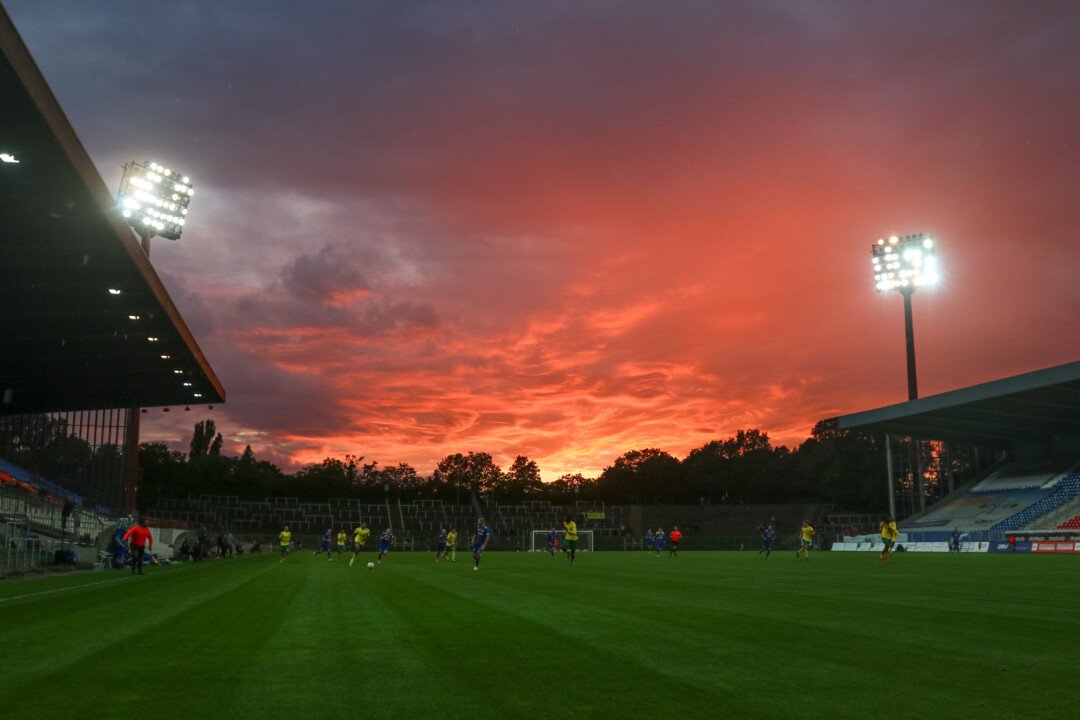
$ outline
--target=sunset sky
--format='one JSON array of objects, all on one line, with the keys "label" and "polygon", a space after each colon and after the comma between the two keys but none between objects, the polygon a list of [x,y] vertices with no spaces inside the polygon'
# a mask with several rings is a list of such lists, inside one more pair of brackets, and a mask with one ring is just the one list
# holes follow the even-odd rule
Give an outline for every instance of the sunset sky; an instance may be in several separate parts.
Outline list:
[{"label": "sunset sky", "polygon": [[197,190],[183,238],[153,243],[153,263],[229,395],[226,406],[144,415],[143,436],[186,446],[195,419],[214,418],[232,455],[247,445],[286,469],[351,452],[386,465],[408,462],[425,475],[449,452],[489,451],[504,468],[520,453],[538,461],[545,481],[573,471],[593,477],[625,451],[655,446],[676,455],[751,426],[794,448],[821,418],[904,401],[906,396],[902,297],[875,293],[869,249],[877,237],[925,231],[937,237],[944,282],[913,296],[920,391],[923,396],[1080,359],[1080,8],[1076,2],[380,2],[3,2],[109,187],[116,186],[124,160],[156,160],[190,175]]}]

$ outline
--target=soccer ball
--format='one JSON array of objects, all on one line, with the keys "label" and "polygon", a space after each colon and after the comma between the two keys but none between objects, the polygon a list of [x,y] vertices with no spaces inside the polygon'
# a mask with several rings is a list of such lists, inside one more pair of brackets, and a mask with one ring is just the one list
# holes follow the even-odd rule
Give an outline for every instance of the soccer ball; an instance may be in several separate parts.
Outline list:
[{"label": "soccer ball", "polygon": [[375,567],[375,563],[373,562],[368,562],[367,564],[367,568],[370,569],[374,569]]}]

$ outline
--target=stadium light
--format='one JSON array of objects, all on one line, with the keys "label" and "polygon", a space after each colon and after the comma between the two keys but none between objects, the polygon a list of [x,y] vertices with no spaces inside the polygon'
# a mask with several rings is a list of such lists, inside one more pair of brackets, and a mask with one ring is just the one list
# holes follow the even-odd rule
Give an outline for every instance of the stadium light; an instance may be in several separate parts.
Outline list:
[{"label": "stadium light", "polygon": [[936,284],[940,279],[936,253],[936,241],[932,236],[919,234],[881,238],[871,247],[876,290],[881,293],[898,290],[904,297],[908,384],[909,401],[918,398],[913,330],[911,296],[917,288]]},{"label": "stadium light", "polygon": [[125,164],[117,201],[119,210],[123,217],[144,240],[157,236],[172,240],[179,239],[186,223],[190,199],[194,194],[194,189],[188,177],[155,162],[132,162]]},{"label": "stadium light", "polygon": [[872,259],[875,276],[875,287],[880,293],[895,289],[912,288],[935,284],[939,279],[936,255],[936,244],[933,237],[919,234],[902,237],[894,236],[887,239],[879,239],[872,247]]},{"label": "stadium light", "polygon": [[11,164],[18,164],[20,161],[13,156],[12,154],[8,153],[0,153],[0,161]]}]

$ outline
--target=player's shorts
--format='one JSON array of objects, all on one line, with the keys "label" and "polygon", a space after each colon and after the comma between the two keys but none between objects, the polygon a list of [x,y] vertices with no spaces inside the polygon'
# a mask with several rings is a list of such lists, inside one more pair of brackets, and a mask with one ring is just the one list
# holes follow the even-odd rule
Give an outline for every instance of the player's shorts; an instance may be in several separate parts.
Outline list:
[{"label": "player's shorts", "polygon": [[563,541],[563,548],[567,550],[571,550],[576,549],[579,540],[572,540],[568,539]]},{"label": "player's shorts", "polygon": [[364,543],[362,541],[358,541],[354,540],[353,544],[354,552],[360,552],[361,549]]},{"label": "player's shorts", "polygon": [[663,542],[656,542],[655,545],[657,550],[661,550],[665,548],[665,543]]},{"label": "player's shorts", "polygon": [[281,553],[283,556],[287,554],[289,547],[288,545],[281,545],[280,548]]},{"label": "player's shorts", "polygon": [[804,547],[809,548],[811,545],[811,540],[803,539],[801,539],[801,546]]},{"label": "player's shorts", "polygon": [[340,543],[336,545],[336,551],[340,553],[344,551],[346,546],[342,543]]},{"label": "player's shorts", "polygon": [[390,547],[388,544],[381,543],[379,546],[379,552],[381,553],[385,553],[389,551]]},{"label": "player's shorts", "polygon": [[472,549],[474,553],[482,552],[484,548],[484,542],[478,543],[473,543]]},{"label": "player's shorts", "polygon": [[886,550],[890,549],[894,542],[894,541],[889,538],[882,537],[882,540],[884,547]]}]

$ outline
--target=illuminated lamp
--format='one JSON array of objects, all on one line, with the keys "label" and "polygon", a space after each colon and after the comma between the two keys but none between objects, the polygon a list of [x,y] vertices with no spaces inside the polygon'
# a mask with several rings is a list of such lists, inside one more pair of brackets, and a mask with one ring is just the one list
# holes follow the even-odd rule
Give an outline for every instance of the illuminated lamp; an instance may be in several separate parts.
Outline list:
[{"label": "illuminated lamp", "polygon": [[132,162],[125,164],[117,201],[120,213],[144,240],[157,236],[172,240],[178,240],[185,226],[188,204],[195,191],[188,178],[155,162]]}]

